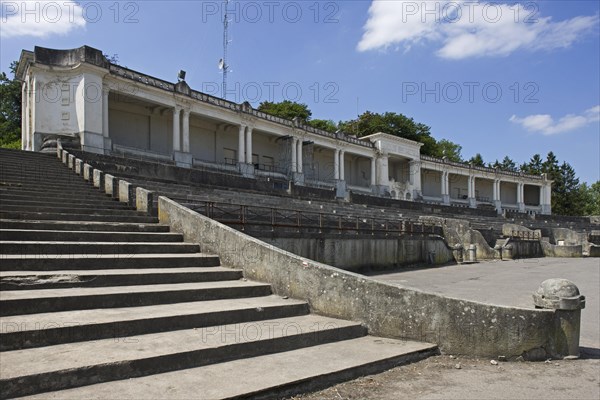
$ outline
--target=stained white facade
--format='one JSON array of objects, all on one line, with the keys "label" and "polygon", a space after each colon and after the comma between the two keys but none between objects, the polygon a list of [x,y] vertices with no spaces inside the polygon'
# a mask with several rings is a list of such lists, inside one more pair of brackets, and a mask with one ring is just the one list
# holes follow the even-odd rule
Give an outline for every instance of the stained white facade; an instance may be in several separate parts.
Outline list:
[{"label": "stained white facade", "polygon": [[108,62],[99,50],[85,46],[75,50],[55,50],[36,47],[34,52],[23,51],[16,76],[23,82],[23,150],[39,151],[45,138],[56,136],[78,137],[83,150],[103,154],[128,154],[157,161],[172,162],[184,168],[200,167],[236,173],[247,177],[274,176],[291,180],[300,185],[335,188],[339,197],[345,197],[351,191],[413,201],[421,201],[476,208],[485,205],[498,209],[547,214],[551,212],[551,182],[543,176],[533,176],[450,162],[420,155],[422,144],[383,133],[357,138],[340,133],[330,133],[254,110],[249,103],[237,104],[192,90],[184,81],[173,84]]}]

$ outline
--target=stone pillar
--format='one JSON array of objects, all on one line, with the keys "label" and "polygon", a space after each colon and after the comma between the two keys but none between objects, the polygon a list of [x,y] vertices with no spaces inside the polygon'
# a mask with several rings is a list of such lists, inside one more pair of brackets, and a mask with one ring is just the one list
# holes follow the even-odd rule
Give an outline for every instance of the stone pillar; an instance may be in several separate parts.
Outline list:
[{"label": "stone pillar", "polygon": [[449,172],[443,171],[442,174],[442,180],[441,184],[442,190],[442,203],[446,205],[450,205],[449,186]]},{"label": "stone pillar", "polygon": [[[189,119],[190,111],[186,109],[183,110],[183,116],[182,121],[180,121],[181,107],[176,106],[174,113],[173,130],[174,152],[173,152],[175,164],[180,167],[187,168],[191,168],[193,164],[193,158],[190,152],[189,139]],[[183,141],[181,142],[182,137],[183,135]]]},{"label": "stone pillar", "polygon": [[292,168],[293,182],[296,184],[304,184],[303,165],[303,153],[302,155],[303,147],[303,142],[302,138],[293,138],[291,146],[292,154]]},{"label": "stone pillar", "polygon": [[371,161],[371,175],[370,182],[371,180],[371,185],[375,185],[376,183],[376,158],[372,158]]},{"label": "stone pillar", "polygon": [[253,127],[249,126],[248,125],[246,132],[246,163],[251,164],[253,164],[253,159],[252,152],[253,154],[252,141]]},{"label": "stone pillar", "polygon": [[177,106],[175,106],[173,110],[173,151],[181,151],[180,138],[180,117],[181,107]]},{"label": "stone pillar", "polygon": [[517,203],[520,212],[525,212],[524,195],[524,184],[522,183],[518,183],[517,186]]},{"label": "stone pillar", "polygon": [[543,213],[549,215],[552,213],[551,199],[552,195],[552,190],[551,185],[549,182],[548,184],[544,186],[545,196],[545,203],[543,206]]},{"label": "stone pillar", "polygon": [[340,155],[340,151],[339,149],[335,149],[334,152],[334,180],[336,181],[340,180],[340,172],[339,165]]},{"label": "stone pillar", "polygon": [[27,108],[26,104],[27,98],[27,92],[26,88],[27,84],[25,82],[22,84],[21,91],[22,96],[21,99],[22,118],[21,123],[21,150],[28,150],[27,145],[26,133],[27,131],[26,126],[27,116],[26,118],[27,112]]},{"label": "stone pillar", "polygon": [[299,174],[303,174],[303,140],[301,137],[298,141],[297,146],[297,170]]},{"label": "stone pillar", "polygon": [[477,206],[476,204],[475,185],[476,180],[475,176],[469,176],[468,179],[468,197],[469,207],[474,208],[478,207]]},{"label": "stone pillar", "polygon": [[296,138],[292,138],[291,143],[291,169],[292,173],[296,173],[297,171],[297,152],[298,154],[297,147],[298,139]]},{"label": "stone pillar", "polygon": [[409,164],[410,172],[409,182],[413,188],[413,199],[421,198],[422,194],[422,184],[421,177],[420,162],[416,160],[412,160]]},{"label": "stone pillar", "polygon": [[112,144],[109,133],[109,96],[110,92],[109,88],[104,87],[103,90],[102,116],[103,118],[102,126],[104,143],[104,153],[107,154],[112,150]]},{"label": "stone pillar", "polygon": [[565,279],[548,279],[542,283],[538,289],[533,293],[534,306],[539,309],[547,309],[554,310],[554,325],[548,327],[549,341],[545,349],[545,354],[540,357],[534,357],[538,359],[543,359],[548,357],[560,359],[575,359],[580,357],[580,345],[581,311],[585,306],[586,301],[585,296],[581,295],[577,286],[572,282]]},{"label": "stone pillar", "polygon": [[190,127],[189,123],[190,115],[190,110],[188,109],[184,109],[183,112],[182,126],[183,142],[183,152],[186,153],[190,153],[190,137],[189,139],[190,131]]},{"label": "stone pillar", "polygon": [[242,164],[246,162],[245,157],[245,132],[246,128],[244,125],[240,125],[239,130],[238,152],[238,164]]},{"label": "stone pillar", "polygon": [[493,202],[498,213],[499,214],[503,213],[502,212],[501,195],[501,181],[499,180],[494,180],[493,189]]},{"label": "stone pillar", "polygon": [[341,150],[343,151],[340,151],[339,160],[339,166],[340,170],[339,177],[340,180],[345,180],[345,151]]}]

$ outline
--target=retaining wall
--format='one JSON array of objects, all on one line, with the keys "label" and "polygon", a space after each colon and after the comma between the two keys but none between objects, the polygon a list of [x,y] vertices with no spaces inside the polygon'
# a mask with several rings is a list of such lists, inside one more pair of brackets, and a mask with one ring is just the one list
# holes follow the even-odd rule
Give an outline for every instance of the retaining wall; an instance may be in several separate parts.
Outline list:
[{"label": "retaining wall", "polygon": [[266,236],[264,230],[259,233],[250,235],[277,247],[303,257],[349,271],[360,271],[366,269],[389,269],[401,266],[424,264],[442,265],[454,261],[452,252],[442,237],[435,235],[405,235],[392,237],[378,236],[327,234],[284,234],[277,232]]},{"label": "retaining wall", "polygon": [[385,337],[409,339],[437,343],[443,353],[490,357],[505,356],[511,358],[522,356],[527,359],[542,359],[559,354],[557,348],[562,339],[558,314],[552,310],[525,309],[490,305],[451,298],[387,284],[295,255],[219,223],[186,208],[165,197],[159,197],[159,216],[160,222],[171,226],[172,231],[182,233],[187,241],[199,243],[203,251],[218,254],[223,265],[243,270],[246,278],[271,284],[275,294],[306,300],[315,313],[338,318],[363,322],[371,334]]}]

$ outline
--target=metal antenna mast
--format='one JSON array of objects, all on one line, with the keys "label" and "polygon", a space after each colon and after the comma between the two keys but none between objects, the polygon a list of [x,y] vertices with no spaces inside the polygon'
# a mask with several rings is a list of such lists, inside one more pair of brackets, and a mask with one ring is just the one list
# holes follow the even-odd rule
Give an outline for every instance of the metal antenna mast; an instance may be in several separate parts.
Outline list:
[{"label": "metal antenna mast", "polygon": [[227,75],[229,70],[229,66],[227,61],[229,40],[228,33],[229,27],[228,10],[229,0],[225,0],[224,3],[225,10],[224,11],[224,22],[223,45],[223,58],[219,64],[219,68],[223,71],[222,98],[226,100],[227,92]]}]

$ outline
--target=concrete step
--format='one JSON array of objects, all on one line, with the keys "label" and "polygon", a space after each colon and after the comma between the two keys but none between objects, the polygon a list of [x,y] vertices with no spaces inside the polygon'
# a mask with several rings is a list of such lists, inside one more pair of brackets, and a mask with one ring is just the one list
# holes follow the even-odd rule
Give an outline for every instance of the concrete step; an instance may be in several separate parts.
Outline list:
[{"label": "concrete step", "polygon": [[79,310],[131,307],[224,299],[267,296],[271,294],[270,285],[244,281],[201,282],[170,284],[143,285],[88,288],[51,289],[4,291],[0,292],[0,316],[7,316]]},{"label": "concrete step", "polygon": [[30,399],[101,399],[114,397],[115,392],[122,398],[216,399],[251,398],[285,398],[299,393],[317,390],[340,382],[383,371],[404,364],[421,360],[438,353],[437,347],[431,344],[379,338],[370,336],[325,344],[284,352],[237,360],[133,379],[98,384],[34,396]]},{"label": "concrete step", "polygon": [[23,212],[46,213],[64,213],[85,214],[92,215],[99,214],[119,216],[143,216],[144,214],[131,209],[126,209],[110,206],[90,208],[82,205],[64,206],[66,205],[58,206],[35,206],[26,204],[18,205],[8,205],[2,204],[1,210],[4,212]]},{"label": "concrete step", "polygon": [[86,201],[76,200],[65,198],[57,199],[59,198],[44,197],[43,199],[26,196],[6,196],[0,194],[0,202],[3,206],[7,205],[14,206],[22,205],[32,207],[42,207],[46,206],[51,207],[62,207],[69,206],[74,208],[91,209],[97,208],[106,209],[124,209],[133,210],[132,206],[107,198],[89,199]]},{"label": "concrete step", "polygon": [[73,311],[0,317],[0,325],[4,328],[0,332],[0,351],[7,351],[61,344],[112,338],[121,338],[129,336],[240,323],[290,317],[309,314],[308,306],[305,302],[271,296],[156,305],[149,306]]},{"label": "concrete step", "polygon": [[114,381],[197,367],[235,360],[294,350],[344,340],[349,340],[365,336],[367,330],[357,323],[310,315],[197,329],[192,329],[128,337],[121,340],[107,339],[93,342],[73,343],[33,349],[5,352],[0,370],[0,381],[2,385],[2,395],[6,397],[22,396],[88,385],[103,382]]},{"label": "concrete step", "polygon": [[157,233],[135,232],[123,232],[81,231],[45,230],[2,229],[0,229],[0,241],[60,241],[109,242],[183,242],[183,235],[176,233]]},{"label": "concrete step", "polygon": [[47,242],[35,241],[0,241],[0,254],[13,255],[48,255],[87,254],[88,256],[103,255],[117,255],[123,257],[127,257],[134,254],[155,254],[168,253],[172,254],[185,253],[196,253],[200,251],[199,245],[188,243],[163,243],[159,242],[155,243],[117,242],[71,242],[51,241]]},{"label": "concrete step", "polygon": [[135,215],[114,215],[105,213],[89,214],[61,213],[35,212],[30,211],[26,212],[22,211],[4,211],[0,208],[0,219],[33,220],[75,221],[79,221],[83,222],[87,221],[106,222],[118,222],[141,223],[157,223],[158,219],[154,217]]},{"label": "concrete step", "polygon": [[0,254],[0,271],[17,271],[21,270],[42,271],[73,270],[89,270],[112,269],[110,270],[145,268],[168,268],[211,267],[220,266],[220,260],[218,256],[199,253],[182,254],[55,254],[14,255]]},{"label": "concrete step", "polygon": [[241,270],[237,270],[221,267],[205,267],[201,268],[126,269],[118,270],[61,270],[49,272],[33,271],[0,271],[0,290],[12,291],[19,290],[81,288],[90,287],[124,286],[202,282],[228,281],[242,279],[243,275]]},{"label": "concrete step", "polygon": [[40,198],[59,198],[63,197],[74,198],[78,198],[92,196],[97,199],[107,200],[111,198],[98,189],[90,185],[89,187],[85,186],[73,188],[74,187],[60,188],[46,188],[36,185],[18,185],[7,186],[1,183],[0,184],[0,193],[12,195],[21,195],[30,196],[34,195]]},{"label": "concrete step", "polygon": [[2,219],[0,222],[0,228],[5,229],[19,229],[42,230],[86,231],[119,232],[169,232],[170,228],[166,225],[154,224],[123,223],[99,222],[89,221],[85,222],[79,221],[30,221]]},{"label": "concrete step", "polygon": [[92,184],[83,180],[83,177],[75,176],[76,180],[68,180],[69,178],[65,177],[61,180],[63,177],[55,177],[56,182],[49,182],[48,180],[44,180],[32,178],[8,177],[3,177],[1,185],[10,187],[17,185],[21,187],[34,187],[40,190],[84,190],[93,189]]},{"label": "concrete step", "polygon": [[82,191],[71,191],[67,192],[63,191],[56,191],[52,192],[48,191],[38,190],[34,188],[29,189],[21,188],[15,188],[15,187],[8,189],[4,187],[0,186],[0,194],[9,198],[14,197],[59,199],[68,199],[86,202],[89,201],[93,201],[97,200],[101,201],[118,202],[99,190],[92,188],[93,189]]}]

